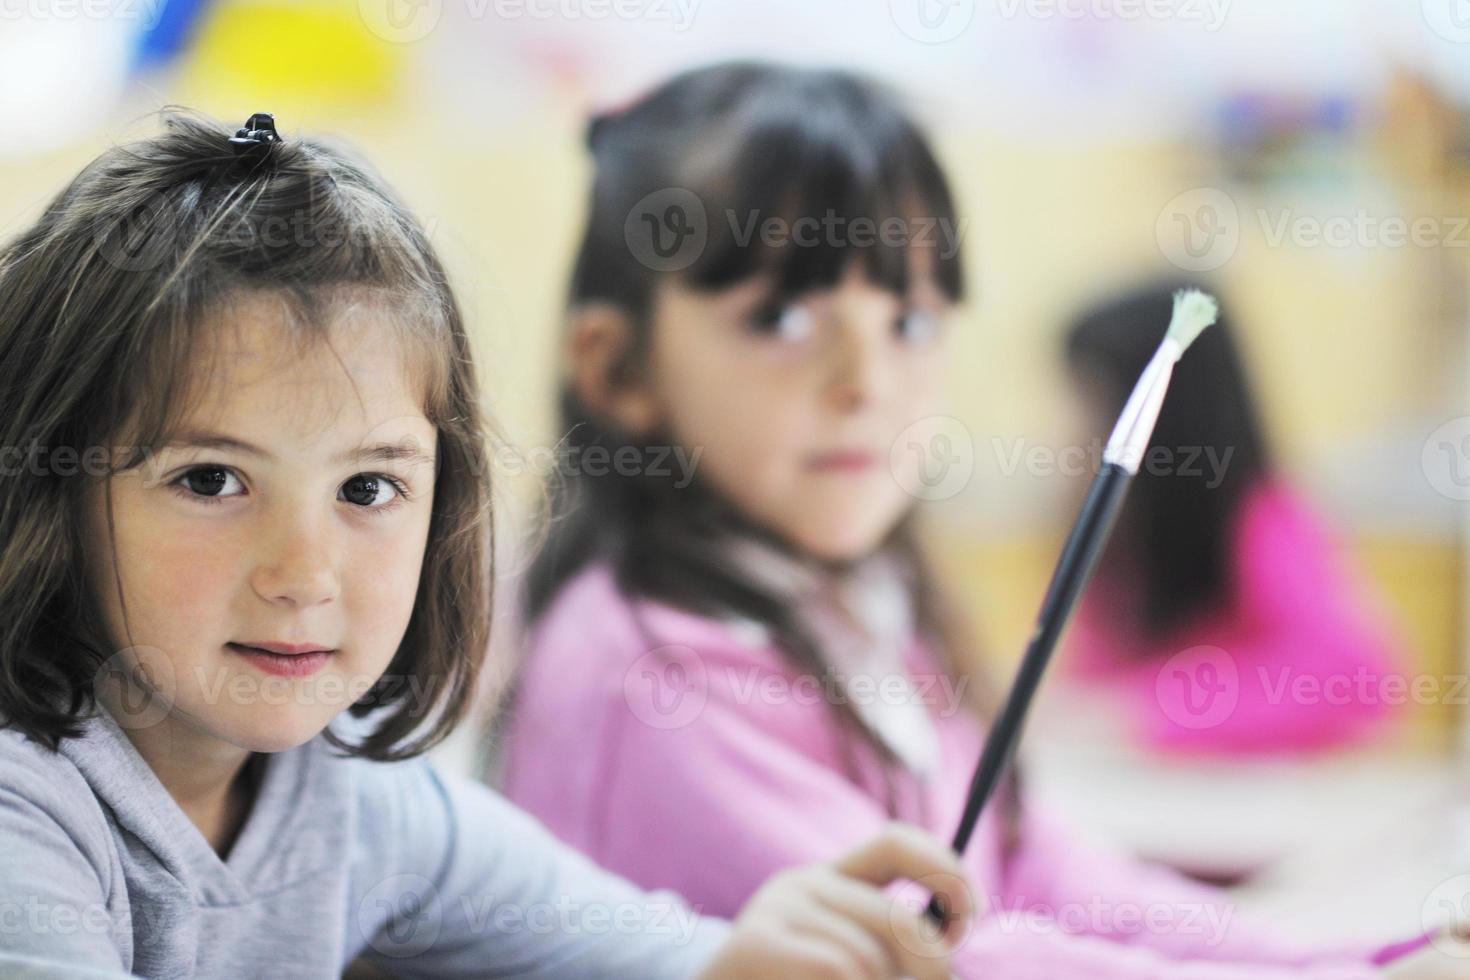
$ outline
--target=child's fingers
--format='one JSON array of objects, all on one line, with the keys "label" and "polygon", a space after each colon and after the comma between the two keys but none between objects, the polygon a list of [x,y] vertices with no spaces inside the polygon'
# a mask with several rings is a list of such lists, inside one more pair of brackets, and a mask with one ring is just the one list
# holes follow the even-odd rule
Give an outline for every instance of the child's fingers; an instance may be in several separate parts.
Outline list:
[{"label": "child's fingers", "polygon": [[847,921],[855,923],[881,943],[888,959],[886,976],[947,979],[950,975],[949,964],[950,945],[940,932],[913,910],[874,887],[849,878],[831,875],[815,887],[817,900]]},{"label": "child's fingers", "polygon": [[958,856],[949,848],[916,827],[900,823],[891,823],[879,836],[835,861],[833,865],[841,874],[880,886],[901,878],[912,879],[931,889],[941,899],[951,926],[968,921],[975,913],[972,895],[965,881],[965,875]]},{"label": "child's fingers", "polygon": [[792,923],[792,929],[799,936],[806,936],[836,946],[845,951],[851,962],[843,976],[861,977],[867,980],[883,980],[900,975],[898,961],[883,942],[862,924],[824,902],[809,910],[810,914]]}]

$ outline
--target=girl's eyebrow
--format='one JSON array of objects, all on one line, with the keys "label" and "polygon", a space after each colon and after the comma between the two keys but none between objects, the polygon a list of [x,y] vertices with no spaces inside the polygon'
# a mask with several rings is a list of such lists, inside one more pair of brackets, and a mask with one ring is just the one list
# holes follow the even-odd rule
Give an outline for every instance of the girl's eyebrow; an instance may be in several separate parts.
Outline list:
[{"label": "girl's eyebrow", "polygon": [[[409,437],[397,443],[382,443],[354,448],[340,453],[331,461],[335,464],[370,461],[375,462],[404,461],[415,464],[433,465],[434,457],[424,452],[416,438]],[[170,441],[171,445],[181,448],[192,448],[230,450],[270,460],[275,459],[270,452],[245,441],[218,433],[190,431],[181,433]]]}]

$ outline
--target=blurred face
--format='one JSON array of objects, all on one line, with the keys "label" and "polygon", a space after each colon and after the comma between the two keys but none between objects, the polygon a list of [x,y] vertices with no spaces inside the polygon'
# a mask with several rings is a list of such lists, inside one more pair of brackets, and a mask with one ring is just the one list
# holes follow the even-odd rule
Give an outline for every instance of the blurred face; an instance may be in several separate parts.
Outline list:
[{"label": "blurred face", "polygon": [[170,726],[177,737],[214,740],[251,751],[276,751],[307,742],[383,673],[406,631],[417,589],[430,521],[437,435],[404,377],[403,357],[381,324],[363,311],[345,314],[332,326],[334,353],[322,344],[304,356],[292,355],[278,310],[262,299],[235,305],[214,333],[222,339],[219,370],[175,442],[153,450],[141,467],[111,476],[116,558],[127,615],[125,628],[100,482],[88,499],[86,553],[89,578],[114,640],[119,675],[109,675],[109,702],[136,671],[161,693],[152,707],[119,719],[124,727]]},{"label": "blurred face", "polygon": [[[715,293],[695,293],[669,278],[656,292],[651,355],[653,392],[660,418],[681,446],[701,450],[698,475],[754,521],[824,561],[858,558],[876,547],[915,501],[903,488],[917,483],[894,470],[889,453],[903,429],[938,410],[942,363],[942,323],[950,305],[929,277],[916,277],[912,296],[904,299],[877,286],[854,264],[835,288],[803,295],[783,304],[773,301],[768,284],[758,279]],[[920,466],[915,454],[900,454],[899,466]]]}]

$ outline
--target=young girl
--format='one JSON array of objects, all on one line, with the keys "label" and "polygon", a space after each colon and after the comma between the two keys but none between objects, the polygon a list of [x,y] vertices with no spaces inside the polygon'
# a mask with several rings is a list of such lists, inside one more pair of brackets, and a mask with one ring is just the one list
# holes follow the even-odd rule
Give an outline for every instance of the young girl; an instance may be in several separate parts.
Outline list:
[{"label": "young girl", "polygon": [[955,930],[971,910],[959,867],[941,844],[911,828],[893,827],[843,857],[780,879],[753,899],[733,927],[598,869],[481,785],[442,778],[419,754],[445,736],[465,707],[487,639],[490,595],[488,446],[465,326],[430,242],[378,177],[347,153],[314,140],[280,140],[264,113],[235,134],[189,115],[170,115],[163,135],[107,151],[69,184],[34,225],[0,251],[0,416],[5,454],[0,514],[0,916],[0,976],[333,978],[359,956],[401,977],[947,976],[948,935],[923,929],[913,909],[888,903],[880,888],[894,878],[921,878],[956,904]]},{"label": "young girl", "polygon": [[[939,474],[943,429],[934,427],[946,315],[964,292],[952,197],[927,144],[890,97],[847,73],[734,63],[687,72],[588,130],[596,167],[589,217],[572,278],[568,372],[562,402],[567,445],[560,508],[527,590],[534,637],[504,738],[505,792],[590,856],[649,887],[671,887],[709,908],[732,911],[781,868],[834,856],[897,816],[948,837],[956,824],[983,733],[975,694],[951,665],[972,661],[914,537],[914,495]],[[965,858],[985,914],[955,959],[964,977],[1374,977],[1392,952],[1300,950],[1238,922],[1221,895],[1083,843],[1057,821],[1017,802],[1016,786],[987,815]],[[671,460],[697,461],[692,477]]]},{"label": "young girl", "polygon": [[[1339,746],[1380,734],[1390,716],[1384,684],[1402,673],[1401,657],[1364,589],[1351,578],[1320,519],[1273,467],[1227,312],[1179,365],[1153,437],[1162,467],[1145,466],[1132,489],[1089,595],[1078,612],[1071,662],[1079,674],[1119,687],[1145,740],[1163,749],[1228,753],[1302,752]],[[1066,356],[1081,389],[1092,393],[1091,413],[1099,419],[1117,415],[1158,339],[1155,324],[1171,310],[1173,282],[1150,285],[1110,298],[1080,315],[1067,334]],[[1231,701],[1216,703],[1195,685],[1194,671],[1174,672],[1170,658],[1201,648],[1236,672]],[[1303,677],[1314,684],[1312,697],[1291,696]]]}]

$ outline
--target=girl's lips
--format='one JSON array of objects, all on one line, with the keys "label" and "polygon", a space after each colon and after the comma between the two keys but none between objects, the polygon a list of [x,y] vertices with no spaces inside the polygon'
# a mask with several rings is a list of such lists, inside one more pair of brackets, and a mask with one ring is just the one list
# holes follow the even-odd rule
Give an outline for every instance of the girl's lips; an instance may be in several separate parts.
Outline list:
[{"label": "girl's lips", "polygon": [[239,655],[259,669],[273,675],[293,677],[305,676],[314,673],[324,665],[334,652],[324,650],[298,654],[280,654],[252,647],[234,643],[227,643],[226,648]]},{"label": "girl's lips", "polygon": [[828,453],[812,457],[809,462],[810,467],[819,471],[858,472],[872,468],[876,463],[876,457],[870,453],[858,451]]}]

